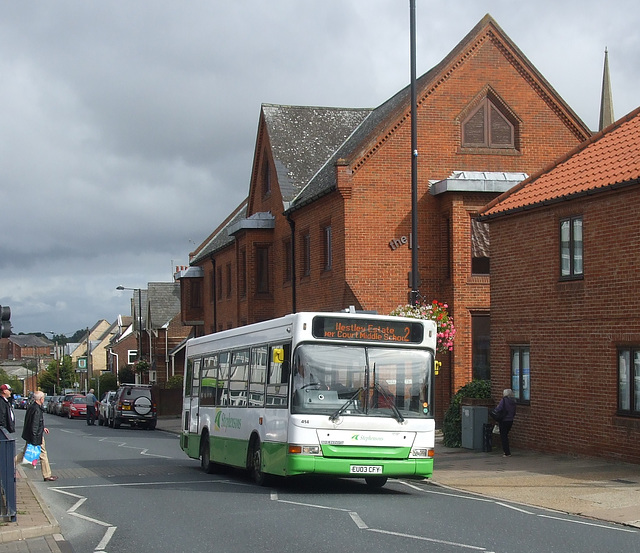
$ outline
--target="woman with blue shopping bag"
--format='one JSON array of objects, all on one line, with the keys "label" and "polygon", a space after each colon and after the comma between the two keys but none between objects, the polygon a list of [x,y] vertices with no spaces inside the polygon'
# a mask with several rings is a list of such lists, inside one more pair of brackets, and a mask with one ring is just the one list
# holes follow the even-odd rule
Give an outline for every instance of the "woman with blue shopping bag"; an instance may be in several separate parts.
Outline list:
[{"label": "woman with blue shopping bag", "polygon": [[40,446],[40,458],[43,477],[45,481],[53,481],[57,480],[57,476],[52,476],[45,446],[44,434],[48,434],[49,430],[44,425],[44,402],[45,394],[41,391],[36,391],[33,396],[33,400],[27,409],[25,416],[23,431],[22,436],[26,443],[24,448],[16,457],[16,464],[21,463],[30,444],[34,446]]}]

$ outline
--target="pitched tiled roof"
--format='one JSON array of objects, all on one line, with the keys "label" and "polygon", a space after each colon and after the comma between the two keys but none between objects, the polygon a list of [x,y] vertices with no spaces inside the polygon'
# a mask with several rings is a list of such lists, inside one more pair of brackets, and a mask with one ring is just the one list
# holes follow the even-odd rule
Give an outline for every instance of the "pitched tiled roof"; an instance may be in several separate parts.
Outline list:
[{"label": "pitched tiled roof", "polygon": [[481,212],[482,219],[493,218],[566,200],[585,194],[590,194],[640,182],[640,107],[580,145],[572,151],[541,171],[490,202]]}]

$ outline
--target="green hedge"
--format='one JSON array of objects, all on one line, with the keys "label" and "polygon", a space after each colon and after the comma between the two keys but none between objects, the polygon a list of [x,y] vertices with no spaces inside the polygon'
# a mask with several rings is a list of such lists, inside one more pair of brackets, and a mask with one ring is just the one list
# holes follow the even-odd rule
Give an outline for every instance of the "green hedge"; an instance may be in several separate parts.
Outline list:
[{"label": "green hedge", "polygon": [[443,444],[448,447],[461,447],[461,438],[462,434],[461,423],[461,402],[463,398],[491,399],[491,380],[474,380],[461,388],[452,398],[450,405],[445,414],[443,424]]}]

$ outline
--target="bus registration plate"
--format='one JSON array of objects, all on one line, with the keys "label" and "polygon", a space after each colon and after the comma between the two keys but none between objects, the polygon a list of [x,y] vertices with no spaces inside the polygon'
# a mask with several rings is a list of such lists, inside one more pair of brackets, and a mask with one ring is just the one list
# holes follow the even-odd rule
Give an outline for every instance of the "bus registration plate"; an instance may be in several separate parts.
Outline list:
[{"label": "bus registration plate", "polygon": [[350,465],[350,474],[380,474],[384,471],[382,466],[376,466],[354,465]]}]

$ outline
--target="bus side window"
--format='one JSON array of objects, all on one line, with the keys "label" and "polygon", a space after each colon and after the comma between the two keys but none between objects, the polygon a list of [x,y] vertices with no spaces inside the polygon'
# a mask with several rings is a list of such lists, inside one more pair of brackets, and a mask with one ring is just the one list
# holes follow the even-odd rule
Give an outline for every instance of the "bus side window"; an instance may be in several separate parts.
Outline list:
[{"label": "bus side window", "polygon": [[279,344],[270,346],[269,351],[267,381],[267,396],[266,401],[267,407],[277,407],[286,408],[288,403],[288,386],[290,370],[291,344]]},{"label": "bus side window", "polygon": [[199,396],[200,382],[200,359],[194,361],[193,366],[193,376],[191,384],[191,396],[196,398]]},{"label": "bus side window", "polygon": [[246,349],[232,352],[232,358],[229,382],[230,404],[232,406],[247,407],[248,380],[250,361],[250,350]]},{"label": "bus side window", "polygon": [[216,405],[225,406],[230,404],[229,397],[228,379],[229,377],[229,360],[230,356],[229,352],[224,352],[219,354],[219,368],[218,379],[220,380],[218,389],[220,394]]},{"label": "bus side window", "polygon": [[185,374],[184,383],[184,394],[186,397],[190,397],[192,388],[193,368],[193,359],[187,359]]},{"label": "bus side window", "polygon": [[214,354],[203,359],[203,364],[201,372],[200,405],[215,405],[216,396],[216,392],[218,384],[217,376],[218,362],[218,356]]},{"label": "bus side window", "polygon": [[265,388],[268,348],[265,346],[260,346],[252,349],[251,356],[251,363],[249,379],[249,387],[248,402],[250,407],[260,407],[264,406]]}]

